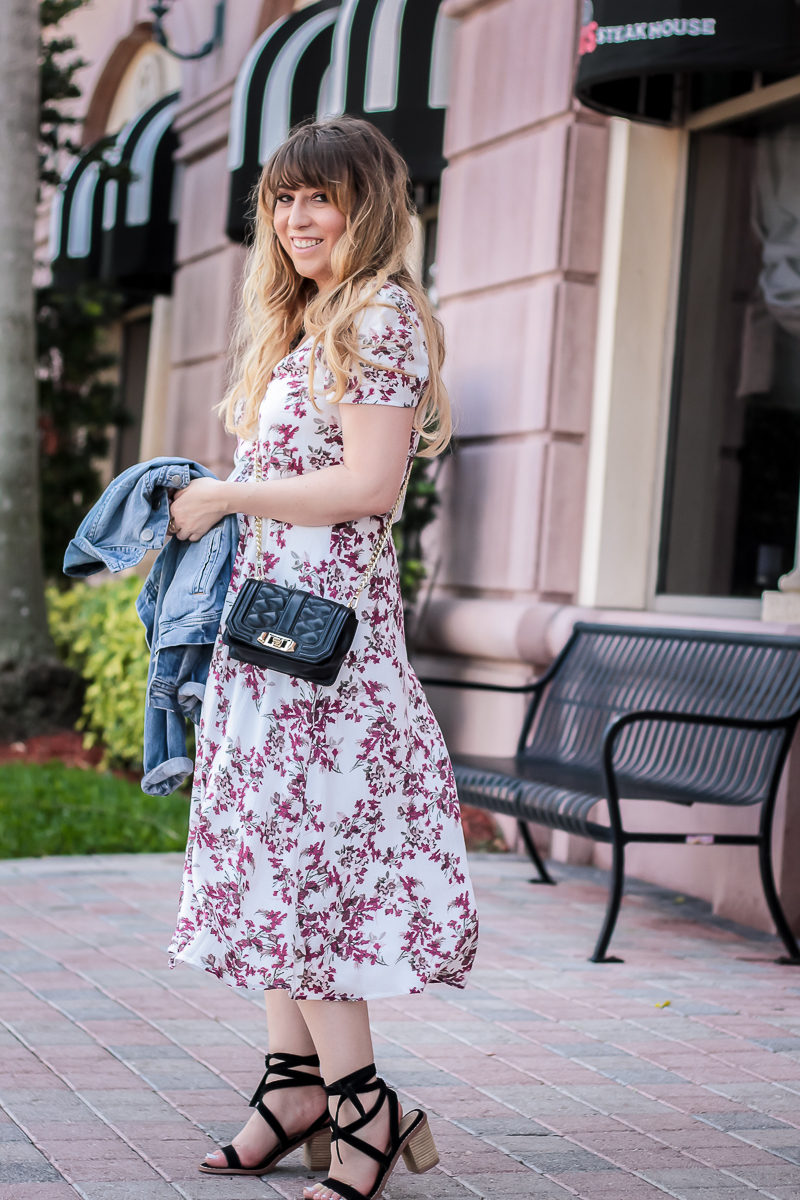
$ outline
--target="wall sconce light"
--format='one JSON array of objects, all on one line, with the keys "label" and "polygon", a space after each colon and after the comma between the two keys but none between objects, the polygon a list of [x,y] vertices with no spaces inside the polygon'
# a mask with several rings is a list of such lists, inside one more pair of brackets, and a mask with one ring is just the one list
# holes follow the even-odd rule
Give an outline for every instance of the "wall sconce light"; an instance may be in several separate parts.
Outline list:
[{"label": "wall sconce light", "polygon": [[175,57],[184,61],[195,60],[205,57],[222,44],[223,39],[225,10],[226,4],[225,0],[218,0],[214,12],[214,26],[212,37],[197,52],[183,53],[176,50],[169,44],[168,38],[163,28],[163,20],[170,7],[170,3],[154,3],[149,6],[154,18],[152,29],[154,40],[168,52]]}]

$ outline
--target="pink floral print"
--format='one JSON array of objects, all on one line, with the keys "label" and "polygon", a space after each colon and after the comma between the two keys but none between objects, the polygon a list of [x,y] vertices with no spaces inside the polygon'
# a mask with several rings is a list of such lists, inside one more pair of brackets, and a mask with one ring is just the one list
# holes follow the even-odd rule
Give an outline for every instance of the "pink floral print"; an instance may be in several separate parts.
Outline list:
[{"label": "pink floral print", "polygon": [[[452,772],[442,735],[406,655],[397,563],[390,541],[359,604],[359,629],[336,684],[326,687],[235,661],[219,639],[215,646],[199,731],[191,816],[177,927],[169,959],[198,965],[236,988],[285,989],[296,999],[369,999],[421,991],[429,981],[464,986],[476,949],[477,923]],[[299,474],[342,461],[342,440],[338,406],[325,402],[325,362],[315,364],[316,408],[308,395],[309,344],[302,344],[277,366],[261,407],[258,446],[265,478]],[[350,597],[385,525],[381,516],[325,527],[306,527],[263,521],[263,574],[338,599]],[[359,331],[365,362],[342,402],[415,406],[427,381],[427,354],[419,320],[407,293],[388,284],[367,311]],[[255,530],[252,518],[240,517],[240,541],[225,612],[244,578],[255,573]],[[248,478],[253,472],[254,442],[239,445],[233,478]]]}]

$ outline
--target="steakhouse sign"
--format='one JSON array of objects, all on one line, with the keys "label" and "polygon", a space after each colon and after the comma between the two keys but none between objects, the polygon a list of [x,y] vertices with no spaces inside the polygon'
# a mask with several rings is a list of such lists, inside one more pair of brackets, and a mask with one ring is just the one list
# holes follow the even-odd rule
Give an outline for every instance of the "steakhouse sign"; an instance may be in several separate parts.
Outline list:
[{"label": "steakhouse sign", "polygon": [[785,75],[800,71],[800,5],[794,0],[668,0],[584,0],[576,93],[583,102],[603,111],[674,124],[678,99],[687,94],[687,85],[693,77],[718,74],[713,90],[715,97],[725,98],[726,78],[733,72],[761,72]]},{"label": "steakhouse sign", "polygon": [[[581,35],[580,54],[593,52],[598,46],[636,41],[650,41],[673,37],[714,37],[716,33],[716,17],[699,18],[667,18],[663,20],[612,26],[599,26],[597,22],[592,20],[582,26]],[[593,3],[588,3],[587,8],[593,11]]]}]

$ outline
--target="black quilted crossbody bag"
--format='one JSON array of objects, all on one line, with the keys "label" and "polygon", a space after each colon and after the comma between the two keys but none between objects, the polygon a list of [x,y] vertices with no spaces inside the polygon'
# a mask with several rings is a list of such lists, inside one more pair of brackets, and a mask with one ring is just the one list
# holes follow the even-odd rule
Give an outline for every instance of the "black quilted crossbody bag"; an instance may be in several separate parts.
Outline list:
[{"label": "black quilted crossbody bag", "polygon": [[[361,592],[368,583],[391,532],[392,525],[407,488],[410,471],[410,463],[396,502],[387,519],[385,528],[349,602],[343,603],[257,577],[246,579],[241,586],[228,616],[222,636],[233,658],[324,685],[334,684],[355,635],[358,623],[356,609]],[[262,518],[256,519],[256,538],[257,570],[262,570]],[[256,447],[255,476],[261,481],[260,461]]]}]

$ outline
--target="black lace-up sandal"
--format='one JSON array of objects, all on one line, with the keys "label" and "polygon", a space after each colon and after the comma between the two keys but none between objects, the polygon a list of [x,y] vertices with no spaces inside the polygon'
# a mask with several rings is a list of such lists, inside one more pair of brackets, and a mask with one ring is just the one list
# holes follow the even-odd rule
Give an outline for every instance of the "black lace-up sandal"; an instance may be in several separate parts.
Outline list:
[{"label": "black lace-up sandal", "polygon": [[276,1135],[279,1144],[257,1165],[244,1167],[233,1144],[221,1148],[227,1162],[223,1167],[204,1162],[198,1167],[201,1172],[217,1175],[262,1175],[272,1170],[283,1157],[302,1145],[304,1149],[304,1161],[307,1168],[314,1171],[328,1169],[330,1162],[331,1122],[327,1110],[302,1132],[289,1136],[278,1119],[264,1103],[264,1097],[280,1088],[310,1086],[324,1086],[320,1076],[298,1068],[307,1067],[320,1067],[317,1055],[303,1056],[277,1052],[266,1055],[265,1061],[266,1071],[249,1103],[259,1114]]},{"label": "black lace-up sandal", "polygon": [[[341,1164],[340,1143],[345,1143],[378,1163],[378,1174],[371,1190],[366,1194],[331,1175],[318,1185],[318,1190],[330,1188],[346,1200],[376,1200],[381,1194],[401,1154],[408,1170],[419,1175],[435,1166],[439,1159],[426,1114],[420,1109],[411,1110],[400,1118],[398,1097],[377,1074],[373,1063],[325,1087],[328,1095],[339,1099],[332,1120],[332,1145]],[[387,1151],[382,1152],[357,1134],[378,1114],[384,1103],[389,1105],[390,1139]],[[344,1101],[349,1101],[360,1115],[344,1126],[340,1121],[340,1112]],[[362,1097],[374,1093],[376,1098],[366,1108]]]}]

